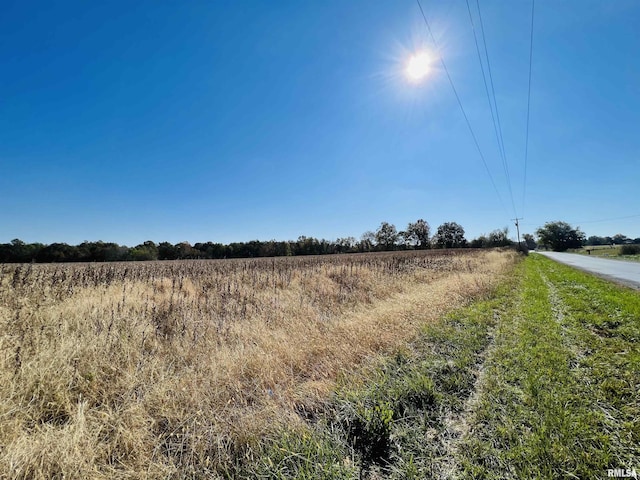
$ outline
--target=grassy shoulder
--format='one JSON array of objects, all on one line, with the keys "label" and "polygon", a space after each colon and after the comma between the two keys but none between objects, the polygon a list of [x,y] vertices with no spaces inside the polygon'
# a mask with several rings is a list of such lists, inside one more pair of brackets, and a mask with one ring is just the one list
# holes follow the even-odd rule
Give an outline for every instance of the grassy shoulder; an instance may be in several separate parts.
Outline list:
[{"label": "grassy shoulder", "polygon": [[474,434],[465,439],[461,448],[465,475],[471,478],[597,478],[606,476],[606,469],[636,467],[640,454],[640,432],[637,426],[640,402],[637,386],[640,381],[640,351],[637,342],[640,337],[640,297],[637,293],[538,256],[531,256],[522,267],[523,285],[519,292],[510,318],[502,320],[496,332],[496,341],[486,363],[486,378],[474,416]]},{"label": "grassy shoulder", "polygon": [[269,478],[603,478],[611,468],[638,468],[640,456],[640,399],[637,387],[640,383],[640,294],[609,283],[533,254],[490,297],[449,315],[440,322],[426,326],[415,341],[357,379],[346,379],[334,398],[296,432],[287,431],[262,444],[252,461],[233,473],[238,476]]}]

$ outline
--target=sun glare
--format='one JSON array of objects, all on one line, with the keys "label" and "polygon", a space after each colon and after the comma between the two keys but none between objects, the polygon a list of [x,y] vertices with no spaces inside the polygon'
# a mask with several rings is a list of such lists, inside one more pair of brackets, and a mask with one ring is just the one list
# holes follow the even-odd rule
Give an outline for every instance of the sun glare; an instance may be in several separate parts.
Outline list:
[{"label": "sun glare", "polygon": [[414,82],[419,82],[430,73],[432,59],[425,51],[411,56],[407,65],[406,74],[408,79]]}]

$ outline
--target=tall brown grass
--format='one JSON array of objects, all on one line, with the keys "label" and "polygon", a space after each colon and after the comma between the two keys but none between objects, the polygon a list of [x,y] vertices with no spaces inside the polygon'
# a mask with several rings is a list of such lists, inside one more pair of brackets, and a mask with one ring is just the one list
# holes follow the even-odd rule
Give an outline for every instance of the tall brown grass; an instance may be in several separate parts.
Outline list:
[{"label": "tall brown grass", "polygon": [[214,477],[221,474],[269,432],[282,425],[294,425],[329,396],[339,376],[348,374],[375,356],[392,350],[410,339],[422,323],[435,320],[447,311],[489,291],[499,275],[515,260],[508,252],[448,252],[444,251],[222,261],[0,266],[0,474],[10,478],[131,478]]}]

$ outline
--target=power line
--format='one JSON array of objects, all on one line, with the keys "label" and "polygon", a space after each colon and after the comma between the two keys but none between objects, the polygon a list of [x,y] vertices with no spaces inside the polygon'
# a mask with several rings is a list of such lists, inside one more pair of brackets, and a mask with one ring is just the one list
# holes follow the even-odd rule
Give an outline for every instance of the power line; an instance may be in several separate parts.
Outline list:
[{"label": "power line", "polygon": [[[613,217],[601,219],[594,220],[578,221],[572,221],[567,223],[579,225],[594,223],[600,223],[633,218],[639,218],[640,214],[636,214],[634,215],[623,216],[617,217]],[[530,223],[522,224],[519,225],[530,226],[539,225],[535,223]]]},{"label": "power line", "polygon": [[526,125],[525,146],[524,171],[522,206],[523,213],[524,211],[525,201],[526,195],[527,173],[528,149],[529,136],[530,114],[531,83],[532,73],[533,38],[534,26],[534,22],[535,0],[532,0],[531,20],[530,43],[529,72],[528,87],[527,110],[527,120]]},{"label": "power line", "polygon": [[465,121],[473,139],[474,143],[483,163],[489,177],[492,185],[497,195],[501,205],[506,210],[503,202],[480,147],[463,105],[455,87],[453,81],[440,52],[437,42],[421,5],[420,0],[416,0],[428,32],[437,51],[443,68],[445,72],[456,99],[464,117]]},{"label": "power line", "polygon": [[637,215],[634,215],[618,217],[609,218],[596,220],[591,220],[579,222],[572,222],[577,224],[596,223],[605,222],[624,219],[635,218],[640,217],[640,214],[635,214]]},{"label": "power line", "polygon": [[498,131],[500,135],[500,140],[501,150],[506,162],[506,150],[504,146],[501,124],[497,103],[491,67],[489,62],[488,49],[485,35],[483,22],[479,2],[479,0],[476,0],[477,7],[481,30],[483,41],[484,48],[487,64],[487,68],[489,75],[490,82],[492,94],[495,106],[495,110],[498,127]]},{"label": "power line", "polygon": [[[512,184],[510,177],[506,155],[502,138],[502,131],[500,123],[494,86],[491,73],[488,51],[480,10],[479,2],[476,0],[480,22],[484,45],[487,68],[489,74],[493,96],[493,102],[490,94],[477,36],[473,17],[469,3],[469,0],[465,0],[473,33],[476,50],[478,57],[482,74],[485,91],[490,108],[491,116],[499,152],[501,158],[513,210],[517,218],[517,211],[513,195]],[[495,106],[495,115],[494,112],[494,104]]]}]

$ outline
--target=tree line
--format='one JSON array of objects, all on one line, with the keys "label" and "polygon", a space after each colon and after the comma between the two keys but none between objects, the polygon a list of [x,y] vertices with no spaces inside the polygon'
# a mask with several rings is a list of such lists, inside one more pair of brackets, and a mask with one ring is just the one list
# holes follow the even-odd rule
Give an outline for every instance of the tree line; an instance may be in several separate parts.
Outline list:
[{"label": "tree line", "polygon": [[432,236],[430,224],[422,218],[408,224],[404,230],[399,230],[390,222],[382,222],[376,231],[367,231],[358,239],[351,237],[338,238],[334,241],[303,236],[294,241],[263,241],[235,242],[227,244],[208,242],[196,243],[192,245],[188,242],[172,243],[147,241],[132,247],[101,241],[90,242],[86,241],[78,245],[71,245],[64,243],[27,243],[18,239],[0,245],[0,263],[102,262],[121,261],[243,258],[303,255],[314,255],[437,248],[480,248],[506,246],[513,244],[508,238],[508,229],[498,230],[468,242],[463,227],[455,222],[446,222],[439,226]]},{"label": "tree line", "polygon": [[621,234],[617,234],[612,237],[591,236],[587,238],[585,234],[581,231],[579,227],[575,228],[566,222],[559,221],[548,222],[537,230],[538,242],[542,247],[557,251],[565,251],[569,249],[577,249],[584,246],[617,245],[623,245],[640,244],[640,238],[631,239],[626,236]]}]

